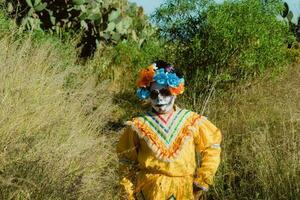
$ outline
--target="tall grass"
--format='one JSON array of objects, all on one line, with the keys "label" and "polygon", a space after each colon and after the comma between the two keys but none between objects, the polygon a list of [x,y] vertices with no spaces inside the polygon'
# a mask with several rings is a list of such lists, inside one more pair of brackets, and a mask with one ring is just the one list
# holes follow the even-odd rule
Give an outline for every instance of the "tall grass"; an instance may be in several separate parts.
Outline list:
[{"label": "tall grass", "polygon": [[[112,68],[113,51],[102,52],[85,65],[76,64],[76,53],[72,46],[64,45],[48,36],[19,34],[16,40],[9,26],[0,16],[1,31],[0,36],[0,180],[0,199],[118,199],[117,180],[117,164],[114,150],[120,125],[118,122],[129,118],[142,109],[134,95],[134,89],[131,82],[137,69],[125,68]],[[300,85],[300,61],[288,68],[287,72],[275,80],[264,79],[252,81],[222,92],[211,90],[207,95],[179,97],[180,105],[206,115],[221,129],[223,134],[222,153],[222,161],[215,180],[215,184],[207,194],[207,199],[298,199],[300,191],[300,168],[299,163],[300,151],[299,147],[300,115],[299,111],[300,99],[299,89]],[[122,58],[118,66],[126,66],[133,60],[123,62]],[[148,57],[140,61],[132,59],[139,63],[147,62]],[[113,82],[105,80],[105,77],[112,78]]]},{"label": "tall grass", "polygon": [[109,136],[110,132],[105,129],[115,108],[107,91],[108,85],[104,82],[96,86],[91,86],[90,82],[91,78],[87,78],[87,82],[77,86],[76,90],[69,91],[63,88],[70,73],[80,72],[80,66],[75,66],[75,60],[73,56],[66,57],[58,52],[60,52],[51,41],[45,41],[37,44],[33,42],[31,36],[25,36],[16,42],[9,34],[0,39],[0,152],[0,199],[115,199],[114,187],[116,182],[115,173],[115,167],[112,166],[115,161],[115,155],[111,150],[114,139]]},{"label": "tall grass", "polygon": [[[216,183],[208,195],[209,199],[300,199],[300,138],[299,134],[300,130],[300,117],[299,113],[300,97],[299,86],[300,88],[300,64],[298,62],[291,66],[277,80],[252,80],[247,84],[231,89],[225,93],[221,94],[215,94],[215,99],[210,101],[205,113],[213,121],[220,127],[223,133],[223,145],[222,162],[216,177]],[[199,105],[199,112],[200,110],[203,105]]]}]

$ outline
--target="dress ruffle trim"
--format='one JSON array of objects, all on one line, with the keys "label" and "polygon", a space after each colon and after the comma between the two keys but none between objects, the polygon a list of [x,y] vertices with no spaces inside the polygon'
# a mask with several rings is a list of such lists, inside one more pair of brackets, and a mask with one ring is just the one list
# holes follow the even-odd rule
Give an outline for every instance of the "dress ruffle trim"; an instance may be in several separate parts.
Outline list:
[{"label": "dress ruffle trim", "polygon": [[173,162],[179,155],[181,151],[183,146],[190,140],[194,132],[197,131],[197,127],[203,123],[207,119],[194,113],[187,118],[185,123],[183,124],[182,128],[174,141],[168,149],[159,138],[156,133],[151,130],[140,118],[136,118],[131,121],[126,122],[127,125],[130,125],[133,130],[137,133],[139,137],[145,141],[150,149],[154,152],[156,157],[160,160],[167,162]]}]

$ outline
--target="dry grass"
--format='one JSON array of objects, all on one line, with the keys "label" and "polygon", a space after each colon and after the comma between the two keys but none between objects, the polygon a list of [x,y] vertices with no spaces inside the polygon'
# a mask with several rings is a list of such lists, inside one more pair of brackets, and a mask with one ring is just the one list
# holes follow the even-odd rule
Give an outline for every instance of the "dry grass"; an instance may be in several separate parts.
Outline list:
[{"label": "dry grass", "polygon": [[[85,66],[75,65],[75,52],[69,56],[64,55],[54,47],[51,41],[35,44],[30,37],[21,38],[16,42],[9,33],[3,33],[0,40],[0,187],[0,199],[117,199],[117,165],[114,150],[116,132],[109,122],[121,120],[119,114],[127,118],[140,110],[137,99],[133,97],[133,90],[124,92],[124,85],[130,85],[120,71],[119,79],[115,78],[112,89],[106,82],[99,79],[96,74],[105,71],[109,64],[106,54],[91,61]],[[221,95],[211,94],[214,98],[197,101],[186,99],[182,104],[201,113],[205,109],[205,114],[223,131],[223,145],[222,162],[216,178],[216,183],[208,194],[208,199],[299,199],[300,189],[299,141],[300,119],[299,107],[300,103],[300,64],[295,64],[278,79],[252,82],[250,87],[233,88]],[[117,92],[113,101],[110,90]],[[192,97],[196,100],[202,98]]]},{"label": "dry grass", "polygon": [[300,105],[300,66],[299,62],[292,66],[276,80],[266,80],[252,81],[251,87],[246,87],[242,86],[238,88],[232,89],[225,94],[210,103],[206,113],[223,131],[223,146],[222,163],[216,179],[216,184],[213,190],[209,194],[210,199],[300,199],[300,138],[299,134],[300,130],[300,115],[299,111]]},{"label": "dry grass", "polygon": [[111,150],[114,139],[107,136],[109,133],[104,134],[104,128],[112,116],[112,112],[115,108],[112,104],[111,99],[106,91],[108,86],[104,82],[96,86],[91,86],[90,82],[93,78],[89,78],[86,83],[79,86],[71,92],[63,89],[66,78],[70,73],[79,73],[81,66],[68,66],[66,71],[59,70],[65,67],[66,63],[75,63],[72,57],[62,57],[49,41],[41,44],[33,44],[31,37],[21,38],[22,43],[8,39],[12,37],[3,37],[0,41],[0,147],[0,199],[114,199],[114,189],[116,183],[114,161],[115,163],[115,154]]}]

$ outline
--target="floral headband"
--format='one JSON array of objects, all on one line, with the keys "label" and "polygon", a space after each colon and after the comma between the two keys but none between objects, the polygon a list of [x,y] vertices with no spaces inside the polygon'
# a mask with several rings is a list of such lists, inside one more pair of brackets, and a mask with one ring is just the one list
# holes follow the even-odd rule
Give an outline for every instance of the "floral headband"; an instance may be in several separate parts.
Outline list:
[{"label": "floral headband", "polygon": [[139,77],[137,82],[137,86],[139,87],[137,91],[137,95],[140,99],[144,100],[150,97],[150,85],[152,82],[156,82],[161,85],[168,86],[169,92],[173,95],[178,95],[183,93],[184,89],[184,80],[183,78],[179,78],[173,71],[174,71],[174,67],[173,66],[169,66],[165,68],[162,68],[158,69],[155,63],[148,67],[143,69],[139,72]]}]

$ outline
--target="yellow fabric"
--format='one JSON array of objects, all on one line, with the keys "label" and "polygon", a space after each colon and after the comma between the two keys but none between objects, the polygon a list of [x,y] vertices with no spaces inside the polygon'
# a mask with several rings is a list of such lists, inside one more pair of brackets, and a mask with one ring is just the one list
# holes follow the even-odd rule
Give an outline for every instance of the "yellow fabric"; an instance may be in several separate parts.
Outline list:
[{"label": "yellow fabric", "polygon": [[[142,196],[147,200],[162,200],[167,199],[173,195],[179,200],[190,200],[194,199],[193,194],[193,183],[201,188],[206,189],[213,183],[213,178],[220,162],[220,151],[221,133],[219,129],[214,126],[210,121],[203,117],[193,113],[192,117],[187,118],[186,122],[181,134],[185,135],[185,142],[179,143],[181,146],[176,158],[170,162],[157,158],[157,152],[153,152],[155,148],[149,146],[149,141],[139,135],[135,125],[135,119],[126,127],[120,138],[117,148],[117,152],[120,160],[121,177],[121,184],[125,190],[127,195],[126,199],[134,199],[134,196]],[[201,153],[201,166],[196,166],[195,152]],[[124,169],[129,165],[135,166],[135,170],[130,172],[125,172]]]},{"label": "yellow fabric", "polygon": [[139,140],[136,134],[132,130],[130,126],[127,126],[125,130],[121,136],[118,143],[117,150],[120,162],[119,171],[119,173],[123,175],[123,176],[120,181],[120,183],[123,188],[123,192],[126,199],[130,200],[134,200],[134,187],[133,183],[135,182],[136,175],[133,169],[135,167],[137,159],[137,152],[139,145]]}]

